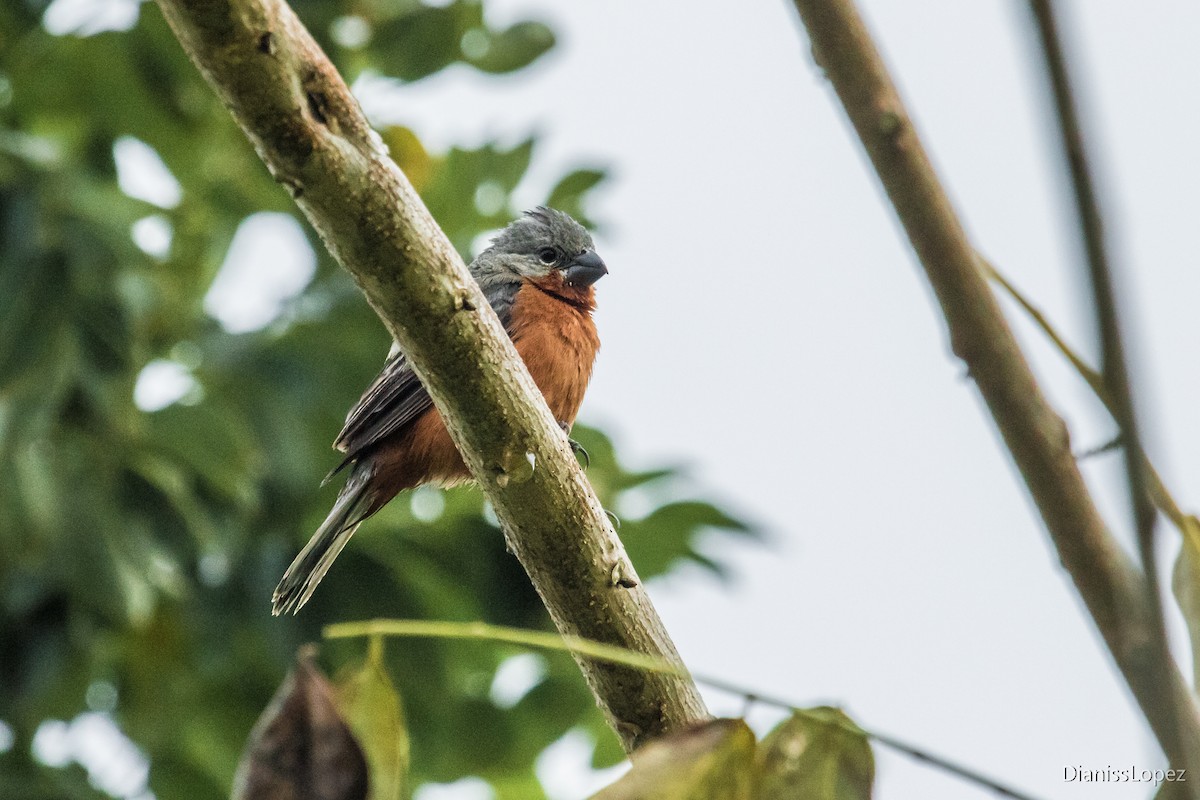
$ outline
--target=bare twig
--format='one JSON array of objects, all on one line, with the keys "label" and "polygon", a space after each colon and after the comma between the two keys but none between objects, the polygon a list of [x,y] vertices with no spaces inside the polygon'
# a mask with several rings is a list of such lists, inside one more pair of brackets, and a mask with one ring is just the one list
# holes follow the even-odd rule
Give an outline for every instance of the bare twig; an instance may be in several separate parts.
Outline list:
[{"label": "bare twig", "polygon": [[[977,254],[986,275],[1004,290],[1026,313],[1060,353],[1072,366],[1110,413],[1116,419],[1115,405],[1108,387],[1100,373],[1083,359],[1066,341],[1041,310],[986,259]],[[1143,450],[1142,454],[1148,493],[1156,507],[1182,535],[1185,547],[1200,555],[1200,524],[1195,516],[1184,512],[1162,480],[1156,468]]]},{"label": "bare twig", "polygon": [[[815,58],[832,83],[873,164],[935,292],[948,326],[952,349],[966,364],[1035,502],[1060,557],[1169,760],[1183,767],[1200,748],[1200,723],[1187,685],[1172,664],[1165,681],[1146,666],[1159,661],[1153,640],[1154,610],[1147,602],[1146,580],[1111,537],[1093,502],[1071,451],[1066,425],[1045,399],[980,271],[978,259],[925,152],[869,34],[850,0],[794,0],[812,42]],[[1178,722],[1162,712],[1162,697],[1171,698]]]},{"label": "bare twig", "polygon": [[[1144,456],[1119,321],[1112,266],[1103,229],[1103,221],[1086,150],[1079,114],[1054,10],[1049,0],[1030,0],[1029,5],[1033,17],[1053,99],[1063,152],[1068,165],[1080,232],[1085,251],[1101,350],[1101,373],[1109,398],[1109,408],[1120,429],[1131,506],[1141,564],[1146,578],[1147,604],[1152,610],[1150,629],[1155,658],[1147,660],[1145,667],[1160,686],[1167,687],[1166,673],[1172,662],[1163,616],[1159,575],[1154,546],[1156,512],[1148,487]],[[1164,691],[1158,699],[1165,726],[1175,727],[1173,699]]]},{"label": "bare twig", "polygon": [[[233,114],[278,182],[286,185],[331,252],[353,276],[426,385],[470,469],[493,504],[511,549],[523,564],[560,632],[681,663],[674,647],[642,586],[636,585],[636,575],[562,433],[477,285],[402,173],[391,160],[332,64],[283,0],[160,0],[159,5],[185,50]],[[653,674],[580,655],[577,659],[592,690],[626,748],[708,717],[695,683],[683,675]]]}]

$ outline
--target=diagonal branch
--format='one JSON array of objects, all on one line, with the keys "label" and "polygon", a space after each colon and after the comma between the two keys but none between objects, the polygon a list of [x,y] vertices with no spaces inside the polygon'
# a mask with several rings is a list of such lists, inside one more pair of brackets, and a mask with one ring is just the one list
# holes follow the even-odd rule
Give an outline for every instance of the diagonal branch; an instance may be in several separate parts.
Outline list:
[{"label": "diagonal branch", "polygon": [[[626,555],[560,430],[496,318],[463,263],[370,127],[337,71],[283,0],[159,0],[159,5],[183,47],[234,116],[277,181],[286,185],[335,258],[351,273],[424,382],[472,472],[494,506],[510,548],[524,566],[560,632],[679,662],[679,656],[641,585]],[[657,674],[576,656],[596,699],[628,751],[649,739],[708,717],[695,684],[685,676]]]},{"label": "diagonal branch", "polygon": [[[915,132],[886,68],[851,0],[794,0],[812,43],[815,58],[832,83],[892,203],[942,308],[954,353],[965,362],[1027,486],[1060,557],[1171,764],[1185,768],[1200,749],[1200,717],[1180,672],[1170,663],[1165,680],[1155,667],[1159,661],[1153,635],[1154,609],[1148,605],[1146,579],[1115,542],[1099,514],[1071,452],[1066,425],[1044,397],[983,276],[977,256]],[[1172,706],[1174,714],[1164,714],[1164,705]]]}]

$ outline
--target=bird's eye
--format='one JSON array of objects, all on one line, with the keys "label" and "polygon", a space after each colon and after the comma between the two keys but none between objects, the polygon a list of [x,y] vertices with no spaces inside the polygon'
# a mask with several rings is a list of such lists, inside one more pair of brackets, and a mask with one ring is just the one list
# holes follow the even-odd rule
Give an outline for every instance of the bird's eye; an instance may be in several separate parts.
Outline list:
[{"label": "bird's eye", "polygon": [[538,256],[541,262],[547,265],[551,265],[557,262],[558,258],[558,252],[553,248],[548,247],[542,249],[538,252]]}]

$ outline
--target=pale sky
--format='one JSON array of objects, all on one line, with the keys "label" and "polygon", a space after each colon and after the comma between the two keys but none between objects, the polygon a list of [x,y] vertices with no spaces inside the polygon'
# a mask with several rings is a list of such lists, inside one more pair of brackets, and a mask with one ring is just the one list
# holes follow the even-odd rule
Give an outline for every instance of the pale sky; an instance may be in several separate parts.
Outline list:
[{"label": "pale sky", "polygon": [[[612,272],[599,286],[603,350],[582,417],[615,433],[621,452],[641,464],[680,460],[712,495],[762,524],[773,543],[713,550],[736,570],[732,587],[691,571],[650,587],[668,627],[691,668],[805,703],[840,703],[863,725],[912,741],[1046,798],[1146,799],[1152,785],[1065,783],[1064,766],[1161,768],[1163,762],[1057,558],[975,392],[952,357],[930,294],[828,86],[814,68],[791,7],[780,0],[753,3],[490,0],[495,22],[537,15],[560,33],[560,47],[533,71],[499,81],[458,68],[389,96],[389,118],[411,125],[432,146],[543,134],[522,201],[532,205],[567,165],[609,163],[615,173],[590,210],[607,226],[597,240]],[[1196,234],[1200,106],[1190,100],[1200,68],[1200,7],[1189,1],[1067,3],[1075,71],[1085,77],[1090,129],[1104,178],[1113,241],[1124,267],[1143,417],[1153,455],[1185,508],[1200,508],[1200,424],[1194,350],[1200,339]],[[976,242],[1086,353],[1093,350],[1074,237],[1023,3],[878,0],[860,3],[899,82],[917,125]],[[1014,313],[1015,327],[1081,450],[1108,440],[1113,426],[1031,326]],[[992,795],[880,748],[878,798],[968,799]],[[1128,527],[1116,455],[1087,463],[1102,508],[1125,540]],[[740,714],[741,700],[709,693],[714,713]],[[1163,549],[1174,553],[1178,535],[1162,524]]]}]

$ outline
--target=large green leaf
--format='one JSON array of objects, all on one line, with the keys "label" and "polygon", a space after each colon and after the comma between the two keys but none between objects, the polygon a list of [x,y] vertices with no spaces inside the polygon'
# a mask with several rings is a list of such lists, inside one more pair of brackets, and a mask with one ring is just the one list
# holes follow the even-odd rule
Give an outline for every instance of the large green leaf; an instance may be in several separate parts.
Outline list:
[{"label": "large green leaf", "polygon": [[401,800],[409,796],[408,787],[410,753],[408,733],[400,698],[387,672],[383,657],[384,647],[382,638],[372,638],[369,643],[368,654],[361,664],[345,666],[336,681],[338,706],[365,753],[370,770],[370,800]]},{"label": "large green leaf", "polygon": [[721,719],[699,725],[689,730],[652,741],[633,753],[631,770],[613,785],[594,795],[592,800],[749,800],[753,799],[755,737],[742,720]]},{"label": "large green leaf", "polygon": [[795,797],[810,800],[866,800],[871,797],[874,778],[874,758],[867,738],[839,708],[820,707],[795,713],[769,733],[758,746],[759,800],[790,800]]}]

